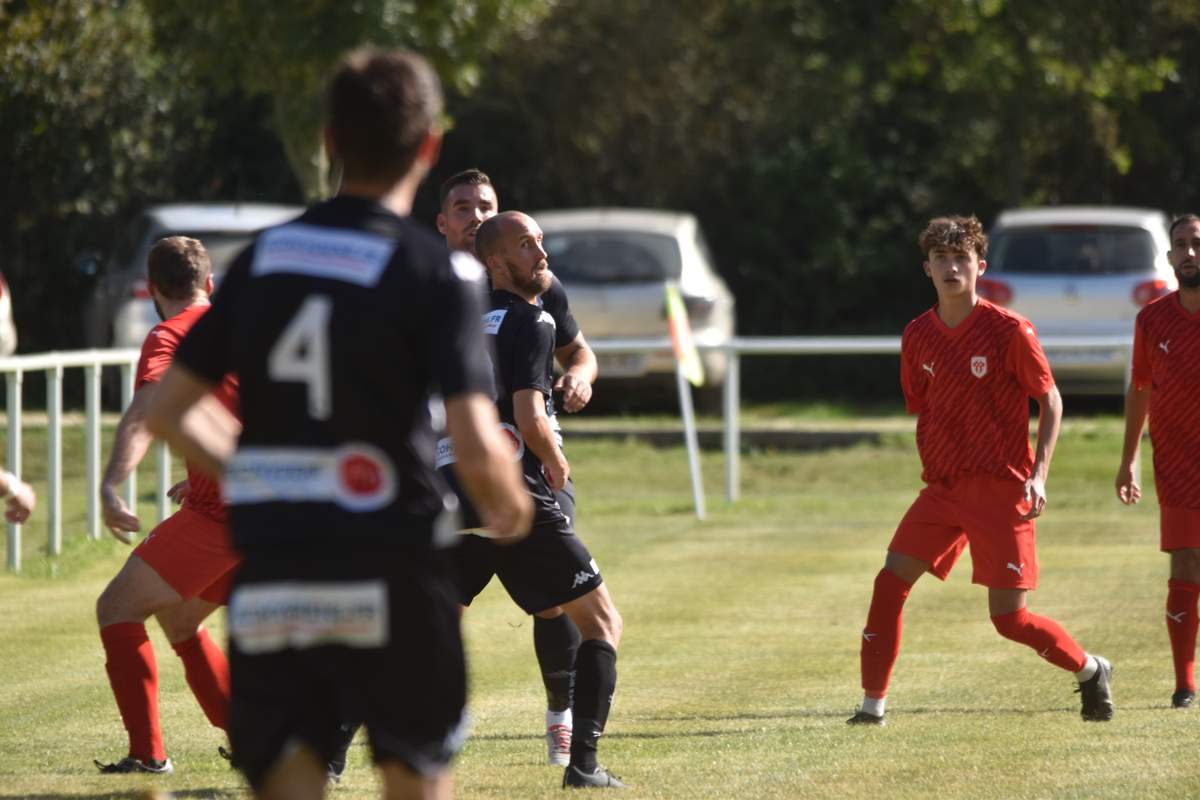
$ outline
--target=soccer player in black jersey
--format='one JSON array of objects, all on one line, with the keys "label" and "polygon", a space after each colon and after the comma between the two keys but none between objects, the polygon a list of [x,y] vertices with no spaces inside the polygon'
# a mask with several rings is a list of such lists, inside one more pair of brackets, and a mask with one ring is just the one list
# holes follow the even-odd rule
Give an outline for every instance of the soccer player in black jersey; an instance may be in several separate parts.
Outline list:
[{"label": "soccer player in black jersey", "polygon": [[[558,606],[534,613],[533,629],[535,649],[547,696],[546,735],[549,764],[566,767],[569,761],[573,723],[570,706],[570,694],[576,654],[581,641],[579,629]],[[597,361],[570,309],[565,291],[557,278],[552,277],[549,287],[536,300],[554,319],[554,355],[564,370],[552,388],[561,394],[562,407],[570,413],[583,409],[592,397],[591,385],[597,377]],[[435,224],[451,249],[474,253],[476,232],[481,224],[498,213],[498,198],[488,174],[473,168],[456,173],[445,180],[440,187],[440,211]],[[465,600],[468,604],[492,576],[491,546],[467,535],[454,554],[466,589]],[[567,519],[573,520],[575,515],[574,487],[569,479],[556,494]],[[558,422],[551,409],[550,422],[561,444]]]},{"label": "soccer player in black jersey", "polygon": [[[458,563],[464,602],[469,602],[496,573],[515,602],[529,614],[560,606],[579,629],[582,640],[576,655],[572,709],[575,729],[562,785],[572,787],[619,787],[623,784],[597,763],[597,745],[606,723],[616,682],[616,652],[623,625],[594,560],[578,537],[559,499],[571,471],[551,422],[555,322],[536,301],[552,280],[539,228],[532,218],[516,212],[504,212],[482,223],[476,238],[476,254],[486,266],[492,283],[490,309],[483,317],[484,332],[494,337],[493,368],[500,420],[521,463],[525,487],[535,504],[534,524],[529,537],[513,547],[501,549],[485,538],[464,537],[477,542],[470,564]],[[439,466],[460,454],[446,454],[445,442],[439,449]]]},{"label": "soccer player in black jersey", "polygon": [[[263,232],[231,267],[209,311],[183,342],[148,411],[148,425],[193,463],[223,477],[234,543],[245,555],[229,604],[233,758],[260,798],[321,797],[339,721],[364,719],[387,798],[445,798],[450,796],[449,762],[462,742],[465,674],[455,589],[445,550],[457,537],[433,463],[434,443],[428,400],[435,388],[445,397],[447,427],[462,458],[457,474],[494,537],[519,538],[527,529],[533,508],[498,428],[480,323],[482,274],[473,258],[448,253],[443,244],[407,218],[417,186],[438,155],[441,88],[427,62],[409,53],[365,50],[349,56],[330,80],[326,146],[345,176],[337,197],[312,207],[298,220]],[[239,377],[244,425],[233,456],[224,461],[220,429],[197,422],[202,396],[231,370]]]}]

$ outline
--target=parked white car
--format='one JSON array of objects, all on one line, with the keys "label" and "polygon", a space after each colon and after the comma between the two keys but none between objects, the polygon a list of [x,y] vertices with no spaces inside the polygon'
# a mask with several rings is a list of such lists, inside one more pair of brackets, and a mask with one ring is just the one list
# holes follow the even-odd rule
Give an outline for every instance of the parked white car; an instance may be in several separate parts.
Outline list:
[{"label": "parked white car", "polygon": [[[989,234],[988,270],[980,280],[980,293],[988,299],[1013,309],[1033,322],[1042,337],[1058,335],[1118,335],[1132,340],[1134,320],[1138,311],[1150,301],[1174,290],[1178,284],[1166,257],[1169,246],[1166,217],[1161,211],[1119,207],[1063,206],[1002,211]],[[1079,351],[1047,352],[1057,382],[1065,392],[1115,394],[1124,392],[1128,349],[1101,347]]]},{"label": "parked white car", "polygon": [[[651,338],[669,335],[665,309],[665,285],[676,284],[683,298],[697,343],[721,343],[733,335],[735,328],[735,300],[717,271],[695,216],[685,213],[638,209],[598,208],[537,212],[531,214],[544,231],[544,246],[553,272],[566,288],[572,311],[589,343],[618,338]],[[598,353],[601,378],[639,379],[673,374],[675,367],[671,354],[632,354]],[[726,366],[722,353],[703,353],[707,385],[715,387],[723,384]]]},{"label": "parked white car", "polygon": [[304,210],[298,206],[239,203],[213,203],[209,204],[175,204],[155,206],[147,209],[131,225],[111,258],[98,266],[99,275],[93,297],[85,312],[85,336],[88,347],[139,348],[147,333],[159,321],[146,286],[146,267],[149,250],[156,241],[166,236],[183,235],[199,239],[209,252],[215,281],[219,281],[232,261],[261,229],[293,219]]}]

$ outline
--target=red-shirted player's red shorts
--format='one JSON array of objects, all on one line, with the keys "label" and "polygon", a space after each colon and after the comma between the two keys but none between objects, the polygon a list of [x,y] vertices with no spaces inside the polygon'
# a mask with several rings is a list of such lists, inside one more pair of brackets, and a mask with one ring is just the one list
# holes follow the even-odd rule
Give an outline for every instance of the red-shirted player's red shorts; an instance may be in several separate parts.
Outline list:
[{"label": "red-shirted player's red shorts", "polygon": [[227,524],[197,512],[185,506],[160,523],[132,552],[143,560],[185,599],[197,596],[211,603],[226,604],[234,572],[241,558],[233,548]]},{"label": "red-shirted player's red shorts", "polygon": [[1187,548],[1200,548],[1200,509],[1177,507],[1160,506],[1160,522],[1161,550],[1165,552]]},{"label": "red-shirted player's red shorts", "polygon": [[1019,516],[1030,508],[1025,498],[1023,482],[989,476],[975,475],[962,478],[950,485],[930,484],[923,489],[898,526],[888,550],[931,563],[931,573],[944,581],[969,542],[973,565],[972,582],[996,589],[1036,589],[1038,574],[1034,521],[1020,521]]}]

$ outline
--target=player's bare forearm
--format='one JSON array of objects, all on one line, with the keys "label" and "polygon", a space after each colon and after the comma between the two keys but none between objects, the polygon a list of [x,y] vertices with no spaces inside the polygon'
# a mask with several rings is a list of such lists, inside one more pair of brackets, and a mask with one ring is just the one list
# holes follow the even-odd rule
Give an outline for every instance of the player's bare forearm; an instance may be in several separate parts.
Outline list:
[{"label": "player's bare forearm", "polygon": [[598,375],[598,364],[595,354],[580,333],[568,344],[555,350],[555,355],[564,372],[555,384],[554,388],[561,391],[564,410],[574,413],[585,407],[592,397],[592,386]]},{"label": "player's bare forearm", "polygon": [[147,384],[138,389],[134,394],[128,407],[123,414],[117,427],[111,452],[102,479],[102,487],[115,490],[115,487],[125,482],[147,453],[154,436],[146,426],[146,410],[149,406],[157,386],[153,384]]},{"label": "player's bare forearm", "polygon": [[557,442],[548,416],[545,411],[545,395],[534,389],[526,389],[513,393],[513,409],[515,421],[527,448],[535,455],[542,464],[551,488],[556,491],[562,489],[569,475],[569,465]]},{"label": "player's bare forearm", "polygon": [[445,400],[447,430],[454,443],[456,459],[454,468],[464,488],[486,523],[499,538],[512,540],[526,535],[532,520],[532,504],[523,484],[519,467],[512,459],[511,450],[499,433],[499,421],[493,404],[485,395],[473,393],[453,396]]},{"label": "player's bare forearm", "polygon": [[1121,461],[1115,480],[1116,493],[1120,501],[1128,505],[1137,503],[1141,497],[1141,490],[1134,468],[1146,419],[1149,411],[1150,393],[1147,388],[1139,388],[1132,382],[1126,394],[1125,411],[1125,428]]},{"label": "player's bare forearm", "polygon": [[1125,408],[1125,426],[1121,464],[1125,466],[1131,466],[1136,458],[1139,448],[1142,434],[1149,409],[1150,397],[1150,392],[1148,388],[1140,388],[1132,383],[1126,393]]},{"label": "player's bare forearm", "polygon": [[1044,482],[1047,478],[1050,464],[1060,431],[1063,412],[1062,399],[1057,387],[1052,387],[1048,393],[1035,399],[1040,409],[1035,444],[1035,457],[1032,475]]},{"label": "player's bare forearm", "polygon": [[173,449],[191,465],[213,477],[220,477],[236,443],[237,421],[221,407],[219,401],[209,395],[214,386],[181,365],[173,364],[166,372],[147,410],[146,423],[151,432],[167,441]]}]

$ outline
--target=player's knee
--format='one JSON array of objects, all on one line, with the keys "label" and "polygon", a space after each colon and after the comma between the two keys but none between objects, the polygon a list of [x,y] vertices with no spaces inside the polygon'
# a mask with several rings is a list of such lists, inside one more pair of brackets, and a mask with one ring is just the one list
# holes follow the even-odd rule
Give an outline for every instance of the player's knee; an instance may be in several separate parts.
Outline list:
[{"label": "player's knee", "polygon": [[991,620],[997,632],[1005,638],[1016,641],[1023,641],[1023,634],[1027,621],[1027,614],[1023,608],[1013,612],[995,615],[991,616]]},{"label": "player's knee", "polygon": [[1186,548],[1171,551],[1171,563],[1172,577],[1178,580],[1183,580],[1194,583],[1200,583],[1200,548]]},{"label": "player's knee", "polygon": [[120,589],[115,581],[109,583],[98,598],[96,604],[96,615],[98,623],[101,628],[114,623],[120,621],[122,606]]}]

